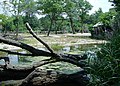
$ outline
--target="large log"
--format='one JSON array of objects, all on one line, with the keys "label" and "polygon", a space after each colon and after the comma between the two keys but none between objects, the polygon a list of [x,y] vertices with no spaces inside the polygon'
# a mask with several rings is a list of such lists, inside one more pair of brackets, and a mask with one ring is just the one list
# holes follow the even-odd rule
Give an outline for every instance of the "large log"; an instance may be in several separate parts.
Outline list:
[{"label": "large log", "polygon": [[25,79],[19,80],[18,80],[2,81],[0,84],[0,86],[4,84],[6,86],[86,86],[88,84],[89,80],[89,78],[85,75],[87,75],[86,71],[82,70],[76,73],[72,74],[64,74],[60,72],[56,71],[52,69],[46,69],[36,68],[35,70],[28,75]]},{"label": "large log", "polygon": [[86,72],[82,70],[76,73],[72,74],[63,74],[52,69],[42,69],[38,68],[36,69],[30,74],[26,77],[20,85],[21,86],[74,86],[72,85],[77,86],[84,86],[88,83],[89,79],[86,75]]}]

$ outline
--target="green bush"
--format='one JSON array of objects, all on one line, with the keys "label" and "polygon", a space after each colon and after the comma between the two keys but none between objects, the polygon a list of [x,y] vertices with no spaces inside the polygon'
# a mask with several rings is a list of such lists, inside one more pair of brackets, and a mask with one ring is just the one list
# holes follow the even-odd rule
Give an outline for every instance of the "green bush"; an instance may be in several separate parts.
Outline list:
[{"label": "green bush", "polygon": [[116,35],[118,36],[113,37],[110,43],[105,44],[97,54],[97,58],[94,58],[94,60],[92,60],[91,64],[88,65],[91,66],[87,69],[89,69],[88,72],[90,75],[91,80],[89,86],[119,86],[120,82],[120,35]]}]

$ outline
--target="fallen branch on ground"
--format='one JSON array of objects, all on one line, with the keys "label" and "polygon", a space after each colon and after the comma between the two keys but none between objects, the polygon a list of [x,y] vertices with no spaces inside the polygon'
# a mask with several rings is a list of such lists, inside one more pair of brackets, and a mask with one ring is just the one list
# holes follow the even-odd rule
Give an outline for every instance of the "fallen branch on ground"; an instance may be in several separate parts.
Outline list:
[{"label": "fallen branch on ground", "polygon": [[[35,73],[33,73],[36,68],[50,63],[59,62],[67,62],[72,64],[77,65],[77,66],[82,68],[85,67],[85,63],[82,61],[86,59],[86,55],[80,55],[64,54],[58,54],[53,51],[49,46],[48,44],[47,44],[42,40],[34,33],[32,29],[28,23],[26,23],[26,26],[29,31],[29,33],[41,43],[49,50],[47,51],[40,50],[36,48],[34,48],[34,47],[27,44],[15,41],[10,39],[6,39],[2,37],[0,37],[0,42],[3,43],[11,45],[22,48],[23,49],[29,52],[28,54],[18,53],[20,52],[15,52],[8,50],[0,49],[0,51],[5,52],[11,54],[21,55],[26,56],[41,56],[52,57],[49,59],[43,60],[39,62],[36,62],[36,63],[26,67],[19,67],[13,66],[8,63],[5,64],[5,66],[3,65],[0,66],[1,70],[0,71],[0,78],[1,76],[0,80],[3,81],[1,80],[6,80],[15,79],[13,80],[24,79],[25,77],[25,81],[30,77],[36,77]],[[11,72],[14,75],[10,75]],[[31,74],[32,71],[32,76]],[[28,80],[27,82],[29,82]]]}]

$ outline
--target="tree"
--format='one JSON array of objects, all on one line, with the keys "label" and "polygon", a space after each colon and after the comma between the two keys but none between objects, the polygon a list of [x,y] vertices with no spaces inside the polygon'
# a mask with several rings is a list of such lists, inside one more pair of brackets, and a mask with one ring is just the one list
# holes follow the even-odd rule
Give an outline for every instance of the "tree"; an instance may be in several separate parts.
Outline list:
[{"label": "tree", "polygon": [[28,18],[27,16],[24,16],[23,19],[24,24],[26,22],[31,22],[29,23],[34,30],[38,28],[38,29],[42,28],[40,26],[40,22],[36,15],[32,15],[32,16]]},{"label": "tree", "polygon": [[99,22],[101,22],[105,25],[103,26],[112,26],[110,25],[111,23],[113,18],[116,14],[116,12],[111,10],[111,11],[103,13],[98,17]]},{"label": "tree", "polygon": [[92,8],[92,6],[88,1],[84,0],[76,0],[76,6],[77,4],[76,9],[76,10],[78,14],[80,23],[81,23],[81,26],[82,30],[81,31],[85,29],[84,26],[85,22],[86,24],[87,17],[85,17],[89,15],[87,15],[88,13]]},{"label": "tree", "polygon": [[33,27],[34,28],[39,27],[39,22],[37,17],[36,16],[37,12],[38,13],[37,9],[37,5],[35,1],[33,0],[25,0],[24,4],[23,2],[24,8],[24,10],[23,11],[25,15],[24,20],[24,22],[29,22],[32,28]]},{"label": "tree", "polygon": [[67,13],[70,23],[72,30],[73,33],[75,33],[75,28],[74,30],[75,26],[74,22],[77,21],[81,24],[78,25],[81,25],[83,29],[84,24],[83,26],[84,22],[85,23],[84,21],[86,20],[86,16],[89,11],[90,9],[91,11],[92,5],[90,3],[84,0],[76,0],[70,1],[72,0],[66,0],[66,4],[64,8],[65,8],[65,12]]},{"label": "tree", "polygon": [[73,23],[74,21],[73,22],[73,17],[75,12],[74,11],[75,7],[75,3],[70,0],[65,0],[65,4],[64,9],[68,17],[72,31],[73,34],[75,34],[75,31]]},{"label": "tree", "polygon": [[23,3],[22,5],[23,1],[24,0],[10,0],[9,2],[11,6],[10,12],[11,12],[14,17],[14,24],[16,29],[15,38],[16,40],[18,37],[19,27],[20,23],[19,25],[20,21],[19,23],[19,18],[23,10]]},{"label": "tree", "polygon": [[44,16],[46,17],[43,17],[39,19],[41,28],[42,28],[42,31],[47,31],[50,26],[51,23],[49,19],[49,16]]},{"label": "tree", "polygon": [[102,9],[100,8],[99,7],[98,11],[97,11],[94,13],[90,15],[90,21],[93,25],[97,23],[97,22],[101,22],[99,20],[100,15],[104,14],[103,13]]},{"label": "tree", "polygon": [[48,36],[52,28],[56,30],[57,30],[56,27],[57,25],[58,27],[57,22],[58,20],[59,22],[59,18],[62,16],[67,15],[67,16],[65,19],[64,17],[60,20],[62,20],[61,22],[66,19],[67,20],[68,18],[70,25],[70,27],[72,30],[73,35],[75,32],[75,23],[74,23],[77,19],[78,21],[78,17],[80,19],[80,23],[84,22],[82,23],[84,23],[85,17],[83,16],[87,15],[88,12],[92,7],[89,2],[88,2],[84,0],[80,1],[82,0],[78,1],[80,0],[73,1],[75,0],[63,0],[65,1],[59,0],[60,1],[54,0],[39,0],[38,3],[38,8],[41,12],[43,14],[49,16],[50,21],[51,23],[50,27],[48,31],[48,35],[47,33]]},{"label": "tree", "polygon": [[12,17],[7,16],[3,14],[0,14],[0,18],[2,21],[3,30],[2,28],[3,36],[4,36],[8,35],[7,34],[6,35],[7,31],[11,31],[15,28],[13,22],[14,18]]},{"label": "tree", "polygon": [[57,18],[61,13],[63,9],[63,7],[62,7],[64,3],[63,2],[62,0],[57,1],[59,0],[39,0],[38,3],[38,8],[41,12],[42,10],[42,14],[49,16],[50,22],[51,22],[50,26],[48,30],[47,36],[49,36],[51,30],[55,25],[55,21],[56,23]]},{"label": "tree", "polygon": [[[34,5],[35,5],[35,2],[32,0],[9,0],[9,2],[8,2],[10,6],[10,9],[9,10],[13,17],[14,17],[14,22],[13,20],[16,29],[15,34],[15,39],[19,38],[18,37],[19,30],[21,26],[21,24],[24,22],[20,20],[22,20],[21,16],[24,14],[28,16],[33,15],[31,14],[35,13],[36,9]],[[28,18],[29,20],[29,17]]]},{"label": "tree", "polygon": [[35,16],[36,13],[38,13],[37,8],[37,4],[36,6],[37,3],[33,0],[25,0],[23,3],[24,7],[24,11],[23,11],[27,19],[28,18],[29,20],[30,17]]}]

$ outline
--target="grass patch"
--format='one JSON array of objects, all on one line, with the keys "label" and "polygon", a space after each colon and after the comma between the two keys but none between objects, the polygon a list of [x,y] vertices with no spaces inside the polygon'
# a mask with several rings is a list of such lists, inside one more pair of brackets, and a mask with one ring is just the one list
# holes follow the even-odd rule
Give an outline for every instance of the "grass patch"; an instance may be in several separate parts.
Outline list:
[{"label": "grass patch", "polygon": [[51,44],[51,47],[54,51],[58,51],[62,49],[64,47],[61,45],[57,44],[53,44],[52,46]]},{"label": "grass patch", "polygon": [[39,42],[33,38],[27,38],[22,41],[23,42],[27,44],[37,44]]}]

